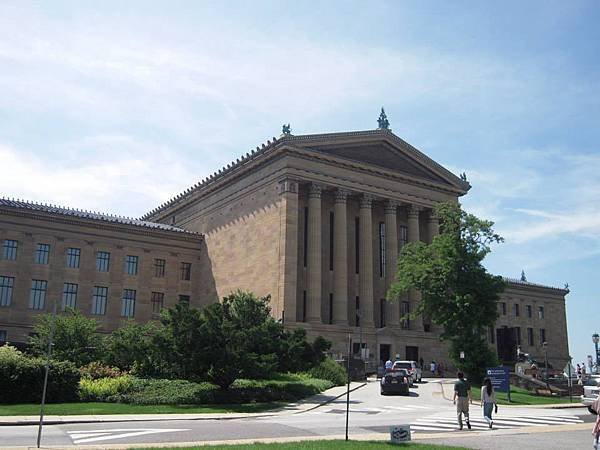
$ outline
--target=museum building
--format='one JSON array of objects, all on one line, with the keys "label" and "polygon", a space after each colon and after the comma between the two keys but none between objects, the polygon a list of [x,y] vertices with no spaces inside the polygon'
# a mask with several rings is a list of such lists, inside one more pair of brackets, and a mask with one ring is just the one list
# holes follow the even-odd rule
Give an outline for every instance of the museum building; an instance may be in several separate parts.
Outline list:
[{"label": "museum building", "polygon": [[[395,303],[386,302],[384,296],[395,274],[396,261],[403,244],[416,241],[430,242],[439,231],[439,222],[433,211],[438,202],[455,202],[471,188],[465,178],[458,177],[391,132],[381,117],[378,130],[294,136],[286,126],[283,134],[233,162],[152,211],[140,220],[0,198],[0,341],[25,342],[38,314],[71,306],[98,320],[102,330],[108,333],[129,317],[141,322],[157,318],[161,308],[183,301],[197,307],[216,301],[237,289],[251,290],[259,296],[270,295],[272,314],[288,327],[304,327],[310,336],[322,335],[333,342],[333,354],[345,354],[350,334],[355,354],[361,352],[373,368],[389,357],[448,361],[446,344],[439,339],[439,329],[426,318],[406,320],[419,302],[419,292],[412,291]],[[541,360],[545,344],[550,362],[562,368],[568,359],[565,297],[567,290],[507,278],[507,287],[498,305],[499,319],[487,338],[503,360],[513,360],[517,347]]]}]

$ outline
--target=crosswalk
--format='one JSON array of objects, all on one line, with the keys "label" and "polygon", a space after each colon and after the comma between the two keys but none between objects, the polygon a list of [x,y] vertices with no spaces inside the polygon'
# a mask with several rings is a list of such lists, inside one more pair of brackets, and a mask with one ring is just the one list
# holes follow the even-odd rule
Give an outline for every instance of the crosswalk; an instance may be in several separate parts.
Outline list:
[{"label": "crosswalk", "polygon": [[[524,427],[537,427],[583,423],[584,421],[577,416],[564,416],[505,415],[494,416],[493,425],[493,429],[510,429]],[[416,432],[434,432],[451,431],[457,429],[457,419],[455,415],[449,416],[434,416],[421,418],[411,423],[411,431]],[[470,422],[473,430],[485,430],[489,429],[487,422],[481,417],[471,415]],[[467,428],[465,423],[465,431]]]},{"label": "crosswalk", "polygon": [[[374,407],[361,407],[351,406],[350,413],[375,414],[379,414],[389,412],[406,412],[410,411],[415,412],[423,412],[427,410],[432,410],[436,409],[433,407],[417,405],[405,405],[401,406],[389,405]],[[325,408],[312,412],[315,414],[345,414],[346,412],[345,408],[337,407]]]}]

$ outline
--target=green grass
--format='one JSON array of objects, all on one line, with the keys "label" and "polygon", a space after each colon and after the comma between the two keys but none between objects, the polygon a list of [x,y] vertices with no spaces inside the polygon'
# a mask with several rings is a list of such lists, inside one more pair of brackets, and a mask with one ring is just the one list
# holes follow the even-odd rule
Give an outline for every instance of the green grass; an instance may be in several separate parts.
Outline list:
[{"label": "green grass", "polygon": [[[552,404],[569,403],[569,397],[552,397],[540,396],[521,388],[515,386],[511,386],[511,402],[509,403],[507,399],[507,394],[503,392],[496,392],[496,396],[498,404],[507,405],[537,405]],[[481,387],[473,386],[472,390],[473,400],[480,401]]]},{"label": "green grass", "polygon": [[[44,415],[96,415],[119,414],[172,414],[195,413],[254,413],[268,411],[282,406],[287,403],[281,402],[236,404],[228,405],[137,405],[118,403],[108,403],[90,402],[88,403],[69,403],[47,404],[44,410]],[[29,415],[39,415],[40,409],[40,404],[16,404],[14,405],[0,405],[0,416]]]},{"label": "green grass", "polygon": [[[406,448],[422,450],[446,450],[450,449],[457,450],[469,450],[463,447],[446,446],[440,445],[411,443],[401,444],[393,444],[383,441],[365,441],[321,440],[316,441],[303,441],[284,443],[260,444],[262,443],[248,444],[205,446],[199,447],[179,447],[178,450],[201,450],[205,449],[216,450],[259,450],[266,449],[273,450],[277,449],[288,450],[304,450],[355,449],[366,450],[387,448],[391,449],[398,448]],[[161,450],[159,449],[147,448],[139,450]]]}]

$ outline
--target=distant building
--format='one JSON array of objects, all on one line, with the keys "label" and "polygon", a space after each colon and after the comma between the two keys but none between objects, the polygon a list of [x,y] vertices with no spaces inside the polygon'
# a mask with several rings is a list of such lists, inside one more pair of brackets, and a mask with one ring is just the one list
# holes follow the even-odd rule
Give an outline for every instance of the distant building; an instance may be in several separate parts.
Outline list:
[{"label": "distant building", "polygon": [[[37,314],[50,311],[55,300],[61,306],[73,305],[99,320],[104,331],[116,329],[124,318],[148,321],[163,307],[185,300],[197,307],[213,302],[239,288],[272,297],[272,313],[289,327],[305,327],[311,336],[322,335],[331,340],[335,353],[346,354],[349,332],[356,354],[362,342],[372,367],[396,355],[403,359],[448,361],[446,346],[439,341],[439,329],[428,320],[402,320],[403,315],[414,310],[419,301],[418,292],[412,292],[395,304],[385,302],[385,294],[393,278],[397,256],[404,243],[421,240],[429,243],[440,227],[432,208],[439,202],[455,202],[471,188],[465,178],[454,175],[384,127],[370,131],[294,136],[287,131],[137,220],[0,199],[0,239],[3,245],[0,263],[0,340],[25,341]],[[503,359],[516,356],[516,346],[543,360],[542,342],[546,341],[550,362],[563,367],[568,354],[564,297],[569,291],[509,279],[499,307],[500,316],[495,330],[490,330],[489,339]]]}]

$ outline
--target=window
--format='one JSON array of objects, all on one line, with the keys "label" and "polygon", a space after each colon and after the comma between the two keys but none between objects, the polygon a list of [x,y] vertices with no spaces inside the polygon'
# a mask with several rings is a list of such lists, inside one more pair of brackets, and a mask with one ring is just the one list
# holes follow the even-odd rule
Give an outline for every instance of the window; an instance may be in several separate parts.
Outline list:
[{"label": "window", "polygon": [[359,217],[355,217],[355,273],[359,274],[359,270],[360,266],[359,264],[360,258],[360,221]]},{"label": "window", "polygon": [[80,254],[81,250],[78,248],[68,248],[67,251],[67,267],[72,268],[79,268],[80,266]]},{"label": "window", "polygon": [[495,342],[495,331],[494,327],[489,327],[488,333],[489,335],[489,342],[492,344],[496,343]]},{"label": "window", "polygon": [[12,299],[12,294],[14,283],[15,278],[13,277],[0,276],[0,306],[10,306]]},{"label": "window", "polygon": [[137,275],[138,271],[138,256],[128,255],[127,254],[125,261],[125,273],[129,275]]},{"label": "window", "polygon": [[152,292],[151,296],[152,312],[154,314],[159,314],[161,311],[163,307],[164,303],[164,293],[158,292]]},{"label": "window", "polygon": [[356,322],[356,326],[360,326],[360,301],[358,296],[356,296],[355,303],[356,319],[355,317]]},{"label": "window", "polygon": [[399,228],[399,244],[398,249],[401,250],[403,246],[407,244],[408,240],[408,227],[403,225],[402,224]]},{"label": "window", "polygon": [[44,309],[45,305],[45,301],[47,288],[47,280],[36,280],[32,280],[30,295],[29,306],[30,309],[39,310]]},{"label": "window", "polygon": [[307,268],[308,246],[308,207],[304,207],[303,241],[303,266]]},{"label": "window", "polygon": [[380,221],[379,226],[379,268],[380,276],[382,279],[385,275],[386,269],[386,260],[385,262],[386,257],[385,236],[385,223]]},{"label": "window", "polygon": [[68,283],[64,283],[63,289],[62,306],[63,312],[67,308],[75,308],[76,304],[78,288],[78,284]]},{"label": "window", "polygon": [[185,304],[189,305],[190,301],[190,296],[188,295],[179,295],[179,303]]},{"label": "window", "polygon": [[538,315],[539,319],[544,319],[544,308],[543,306],[539,306],[538,311]]},{"label": "window", "polygon": [[7,340],[7,331],[5,330],[0,330],[0,344],[5,344]]},{"label": "window", "polygon": [[129,318],[134,317],[135,310],[136,292],[135,290],[128,289],[124,289],[123,292],[121,314],[122,317],[127,317]]},{"label": "window", "polygon": [[17,258],[17,253],[18,241],[14,240],[10,240],[6,239],[8,240],[4,240],[3,247],[3,259],[6,260],[16,260]]},{"label": "window", "polygon": [[516,303],[514,305],[514,313],[515,317],[519,317],[520,315],[520,305]]},{"label": "window", "polygon": [[528,344],[530,346],[534,346],[534,337],[533,328],[527,328],[527,332]]},{"label": "window", "polygon": [[106,311],[107,300],[108,294],[108,288],[100,286],[94,286],[93,288],[92,303],[92,307],[91,314],[98,315],[105,315]]},{"label": "window", "polygon": [[190,280],[191,278],[191,263],[182,262],[180,266],[180,268],[181,280]]},{"label": "window", "polygon": [[506,304],[505,302],[501,302],[500,304],[501,310],[502,315],[506,315]]},{"label": "window", "polygon": [[307,292],[305,289],[303,292],[302,312],[302,322],[306,322],[307,298]]},{"label": "window", "polygon": [[109,271],[110,261],[110,252],[99,251],[97,252],[96,261],[96,265],[97,271],[102,272],[107,272]]},{"label": "window", "polygon": [[401,304],[401,328],[404,329],[409,329],[410,327],[410,316],[409,318],[410,310],[410,303],[407,301],[403,301]]},{"label": "window", "polygon": [[386,326],[386,303],[385,299],[380,299],[380,328],[382,328]]},{"label": "window", "polygon": [[329,319],[328,323],[331,324],[333,324],[333,295],[331,292],[329,295]]},{"label": "window", "polygon": [[162,278],[165,277],[165,267],[166,261],[163,259],[155,259],[154,262],[154,269],[155,271],[154,276],[158,278]]},{"label": "window", "polygon": [[544,328],[541,328],[540,331],[540,344],[542,344],[546,342],[546,332]]},{"label": "window", "polygon": [[516,343],[517,345],[521,345],[521,328],[519,327],[515,327],[515,335]]},{"label": "window", "polygon": [[333,270],[334,260],[334,213],[330,211],[329,220],[330,233],[329,240],[329,270],[331,271]]},{"label": "window", "polygon": [[48,264],[49,259],[50,245],[48,244],[37,244],[37,246],[34,263],[39,264]]},{"label": "window", "polygon": [[526,309],[527,315],[528,318],[532,318],[532,306],[530,305],[526,305]]}]

